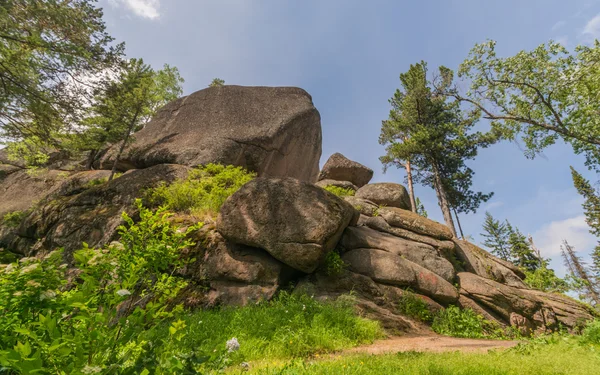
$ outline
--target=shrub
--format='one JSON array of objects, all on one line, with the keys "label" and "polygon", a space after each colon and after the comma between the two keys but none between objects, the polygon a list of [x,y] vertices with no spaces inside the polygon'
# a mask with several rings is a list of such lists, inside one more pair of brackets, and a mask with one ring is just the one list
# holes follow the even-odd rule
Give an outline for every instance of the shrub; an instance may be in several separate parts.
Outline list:
[{"label": "shrub", "polygon": [[488,337],[503,338],[504,334],[498,325],[486,320],[481,316],[477,314],[471,309],[461,309],[456,306],[450,306],[447,308],[439,311],[433,319],[432,329],[437,333],[449,336],[469,338],[481,338]]},{"label": "shrub", "polygon": [[3,216],[2,223],[8,227],[14,228],[19,226],[20,224],[27,214],[26,212],[22,211],[13,211],[8,213],[7,213]]},{"label": "shrub", "polygon": [[163,184],[149,191],[146,198],[154,205],[161,205],[169,210],[201,216],[208,214],[214,217],[226,199],[242,186],[254,178],[256,174],[247,171],[240,167],[209,164],[192,171],[187,179],[174,182],[169,185]]},{"label": "shrub", "polygon": [[332,185],[328,185],[323,188],[341,198],[348,196],[353,196],[355,195],[355,191],[353,189],[349,188],[345,188]]},{"label": "shrub", "polygon": [[180,252],[193,244],[187,239],[190,232],[197,229],[199,225],[182,232],[171,225],[163,208],[155,212],[144,208],[138,199],[137,204],[141,220],[137,223],[124,213],[123,218],[126,224],[120,227],[121,242],[103,249],[84,248],[73,255],[78,268],[77,281],[67,286],[67,269],[60,251],[53,252],[42,259],[26,258],[3,267],[0,277],[0,366],[18,373],[53,373],[76,374],[97,372],[127,374],[145,373],[146,353],[150,344],[141,338],[141,332],[151,331],[164,322],[170,325],[169,334],[163,336],[155,353],[159,359],[166,359],[156,366],[158,373],[173,373],[175,369],[191,366],[190,360],[170,351],[174,342],[180,340],[181,323],[172,320],[181,307],[171,306],[170,301],[187,283],[173,272],[184,265]]},{"label": "shrub", "polygon": [[428,322],[432,320],[433,316],[429,309],[428,304],[421,298],[410,290],[405,290],[402,295],[397,305],[399,312],[404,315],[417,319],[421,321]]},{"label": "shrub", "polygon": [[580,338],[580,342],[584,344],[593,344],[600,345],[600,320],[596,319],[588,323],[583,330]]},{"label": "shrub", "polygon": [[556,276],[553,270],[542,266],[534,271],[524,270],[526,277],[524,281],[531,288],[547,292],[551,292],[564,293],[570,290],[571,287],[567,281]]},{"label": "shrub", "polygon": [[342,260],[340,255],[337,250],[334,250],[329,252],[326,256],[325,261],[325,271],[328,276],[336,276],[342,273],[346,266],[345,262]]}]

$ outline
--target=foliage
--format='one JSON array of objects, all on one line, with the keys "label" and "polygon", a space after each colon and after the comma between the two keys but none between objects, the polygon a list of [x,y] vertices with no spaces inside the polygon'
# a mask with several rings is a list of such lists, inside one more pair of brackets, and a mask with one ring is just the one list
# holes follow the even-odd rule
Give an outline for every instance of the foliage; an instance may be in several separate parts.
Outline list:
[{"label": "foliage", "polygon": [[19,226],[27,214],[26,212],[22,211],[13,211],[5,214],[2,219],[2,224],[6,225],[8,227],[14,228]]},{"label": "foliage", "polygon": [[9,149],[13,157],[31,155],[25,159],[30,163],[36,164],[41,163],[51,149],[63,149],[66,135],[71,132],[86,104],[86,90],[95,84],[87,79],[117,65],[123,54],[123,44],[113,45],[113,39],[107,33],[102,19],[103,11],[95,6],[96,0],[65,0],[43,1],[8,0],[0,2],[0,82],[0,124],[0,139],[17,144]]},{"label": "foliage", "polygon": [[402,90],[398,89],[390,100],[391,108],[388,120],[383,121],[379,143],[386,145],[386,155],[379,158],[385,167],[392,166],[404,167],[406,162],[410,161],[415,182],[434,188],[447,225],[455,232],[450,208],[460,212],[474,212],[482,202],[487,201],[492,195],[471,191],[473,171],[465,165],[465,161],[475,158],[479,148],[489,146],[497,140],[497,135],[490,133],[470,132],[479,117],[478,112],[466,113],[462,111],[458,101],[448,101],[439,91],[450,85],[453,79],[453,72],[444,67],[440,68],[441,82],[436,83],[442,87],[433,89],[427,78],[427,66],[424,61],[411,66],[407,72],[400,75]]},{"label": "foliage", "polygon": [[221,87],[225,85],[225,81],[222,79],[218,78],[214,78],[209,85],[209,87]]},{"label": "foliage", "polygon": [[486,320],[481,316],[477,314],[471,309],[462,309],[456,306],[450,306],[445,309],[439,311],[433,319],[432,328],[436,333],[449,336],[469,338],[475,338],[494,337],[499,338],[505,335],[498,325]]},{"label": "foliage", "polygon": [[541,346],[529,354],[513,350],[503,350],[483,352],[464,352],[456,351],[440,353],[409,351],[383,355],[361,354],[334,356],[318,361],[312,359],[261,363],[253,364],[248,374],[275,375],[340,375],[344,374],[363,375],[393,375],[397,374],[408,375],[554,375],[558,374],[569,375],[596,374],[600,365],[599,346],[579,346],[576,339],[560,339]]},{"label": "foliage", "polygon": [[428,303],[421,298],[410,290],[404,290],[400,299],[397,304],[398,311],[402,314],[419,320],[425,322],[429,322],[433,320],[433,315],[429,309]]},{"label": "foliage", "polygon": [[157,373],[171,373],[175,370],[194,365],[190,357],[184,358],[172,350],[174,343],[181,340],[181,323],[171,320],[181,308],[171,304],[171,300],[187,283],[173,274],[185,264],[180,252],[193,244],[187,238],[198,225],[181,232],[171,225],[163,209],[153,212],[144,208],[138,199],[136,203],[141,221],[137,223],[124,213],[123,218],[126,224],[120,227],[121,242],[102,249],[84,248],[73,255],[78,268],[76,280],[71,277],[60,251],[53,252],[41,259],[26,258],[3,267],[0,277],[0,364],[19,373],[48,373],[77,374],[94,372],[128,374],[144,372],[147,351],[150,344],[139,335],[143,332],[150,332],[163,322],[173,327],[167,335],[163,335],[156,353]]},{"label": "foliage", "polygon": [[534,271],[539,267],[542,260],[537,257],[534,253],[528,242],[526,237],[522,234],[518,228],[513,228],[507,220],[506,224],[509,235],[508,239],[508,243],[510,247],[511,256],[513,264],[514,264],[523,269],[530,271]]},{"label": "foliage", "polygon": [[244,185],[255,177],[255,173],[247,171],[241,167],[227,166],[216,164],[208,164],[191,171],[187,179],[174,182],[169,185],[163,184],[147,192],[147,198],[152,204],[165,207],[166,209],[200,216],[207,215],[215,216],[226,199]]},{"label": "foliage", "polygon": [[323,188],[326,190],[341,198],[348,196],[353,196],[355,195],[355,191],[353,189],[349,188],[345,188],[332,185],[328,185]]},{"label": "foliage", "polygon": [[481,233],[481,236],[485,238],[483,245],[490,249],[492,253],[502,259],[509,261],[511,260],[511,254],[508,241],[510,234],[508,230],[507,224],[493,218],[493,217],[489,212],[485,212],[485,220],[483,226],[485,233]]},{"label": "foliage", "polygon": [[564,239],[561,248],[561,253],[565,265],[572,282],[572,289],[580,293],[580,299],[591,302],[593,305],[600,306],[600,286],[596,283],[587,266],[571,245]]},{"label": "foliage", "polygon": [[523,282],[531,288],[547,292],[566,293],[573,287],[564,279],[557,277],[553,269],[548,269],[545,261],[544,265],[532,271],[530,270],[524,270],[526,277]]},{"label": "foliage", "polygon": [[[217,348],[222,348],[225,341],[233,337],[238,338],[240,349],[229,358],[233,363],[270,358],[282,358],[329,352],[371,342],[375,339],[384,337],[379,323],[356,316],[353,309],[353,299],[348,296],[329,302],[320,302],[305,294],[290,294],[283,292],[269,302],[251,303],[243,307],[223,307],[219,309],[201,310],[187,313],[179,318],[185,323],[184,338],[177,344],[182,354],[192,350],[208,353]],[[150,332],[144,339],[152,342],[156,339],[167,334],[168,326],[163,324],[161,329]]]},{"label": "foliage", "polygon": [[600,42],[596,41],[592,46],[578,45],[572,54],[561,45],[552,41],[541,45],[530,51],[522,51],[513,56],[501,58],[496,55],[495,47],[496,42],[491,40],[474,46],[469,55],[459,68],[459,76],[469,80],[472,86],[465,96],[461,96],[456,89],[448,90],[451,96],[470,103],[483,112],[484,116],[491,120],[492,127],[509,139],[514,140],[520,135],[526,147],[526,156],[533,157],[545,148],[560,139],[572,145],[576,154],[585,154],[587,167],[597,169],[600,164],[600,118],[595,104],[600,93],[600,86],[596,78],[600,72],[598,64],[600,60]]},{"label": "foliage", "polygon": [[[587,223],[590,229],[590,233],[591,233],[600,239],[600,193],[594,189],[589,181],[584,178],[584,177],[571,166],[571,171],[574,185],[578,192],[584,199],[584,203],[582,204]],[[591,255],[593,266],[593,270],[595,281],[600,286],[600,240]]]},{"label": "foliage", "polygon": [[415,202],[416,206],[417,214],[427,218],[428,216],[428,214],[421,200],[417,197]]},{"label": "foliage", "polygon": [[600,320],[597,319],[587,323],[581,334],[580,339],[581,344],[589,344],[600,345]]},{"label": "foliage", "polygon": [[132,59],[125,63],[115,79],[108,79],[96,90],[93,105],[88,109],[84,124],[85,129],[82,134],[76,134],[73,140],[76,148],[90,152],[88,167],[90,167],[98,151],[107,145],[123,141],[119,151],[115,158],[116,164],[124,147],[130,139],[130,134],[136,129],[148,122],[158,109],[170,101],[176,99],[182,92],[181,84],[183,80],[180,76],[178,70],[165,64],[163,70],[155,71],[141,59]]},{"label": "foliage", "polygon": [[328,253],[325,258],[324,267],[325,265],[325,271],[328,276],[336,276],[341,274],[346,267],[346,263],[342,260],[340,255],[337,250],[333,250]]}]

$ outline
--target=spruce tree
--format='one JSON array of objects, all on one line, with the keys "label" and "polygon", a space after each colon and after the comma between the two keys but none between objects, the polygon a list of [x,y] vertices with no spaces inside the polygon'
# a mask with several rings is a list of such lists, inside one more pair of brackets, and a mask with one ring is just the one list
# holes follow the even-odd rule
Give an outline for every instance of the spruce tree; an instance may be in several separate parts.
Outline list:
[{"label": "spruce tree", "polygon": [[600,287],[590,275],[588,270],[584,262],[577,254],[574,248],[568,244],[567,240],[563,240],[563,245],[561,245],[561,254],[565,264],[570,274],[579,285],[575,288],[579,290],[583,298],[591,301],[593,305],[600,306]]},{"label": "spruce tree", "polygon": [[483,226],[485,233],[481,233],[481,236],[485,238],[483,245],[490,249],[493,254],[506,261],[511,261],[511,255],[509,241],[510,233],[505,223],[503,223],[498,220],[494,219],[492,215],[487,211],[485,214],[485,220]]},{"label": "spruce tree", "polygon": [[509,234],[508,239],[512,261],[517,266],[528,271],[534,271],[542,265],[542,260],[538,258],[531,247],[527,238],[518,228],[514,228],[507,220],[506,223],[507,230]]},{"label": "spruce tree", "polygon": [[[594,234],[596,237],[600,238],[600,193],[592,187],[591,183],[572,167],[571,168],[572,177],[574,185],[578,192],[584,199],[583,208],[587,223],[590,229],[590,233]],[[596,283],[600,284],[600,240],[599,243],[595,248],[591,255],[593,263],[593,270]]]}]

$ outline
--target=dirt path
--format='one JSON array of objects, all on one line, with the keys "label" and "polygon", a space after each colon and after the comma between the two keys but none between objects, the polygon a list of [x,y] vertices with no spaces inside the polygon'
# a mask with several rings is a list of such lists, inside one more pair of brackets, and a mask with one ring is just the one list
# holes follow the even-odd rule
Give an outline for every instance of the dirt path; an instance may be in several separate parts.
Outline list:
[{"label": "dirt path", "polygon": [[361,353],[376,354],[393,353],[409,351],[430,352],[449,352],[453,351],[470,352],[486,352],[491,349],[506,349],[517,345],[519,341],[490,340],[482,339],[470,339],[458,338],[434,335],[406,335],[404,336],[394,337],[384,340],[377,341],[370,345],[356,347],[343,352],[344,353]]}]

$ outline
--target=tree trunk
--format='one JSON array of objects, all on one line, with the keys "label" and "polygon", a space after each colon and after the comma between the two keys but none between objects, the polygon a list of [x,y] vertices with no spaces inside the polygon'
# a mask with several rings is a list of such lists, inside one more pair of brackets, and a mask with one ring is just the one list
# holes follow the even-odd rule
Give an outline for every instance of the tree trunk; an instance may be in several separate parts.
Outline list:
[{"label": "tree trunk", "polygon": [[411,204],[411,208],[412,212],[417,213],[417,209],[415,197],[414,193],[414,189],[412,175],[410,160],[406,160],[405,166],[407,174],[408,188],[409,196]]},{"label": "tree trunk", "polygon": [[112,167],[111,173],[109,177],[108,182],[112,181],[116,172],[117,166],[118,163],[126,145],[131,133],[133,130],[135,126],[139,112],[137,110],[128,128],[123,141],[115,158],[115,160]]},{"label": "tree trunk", "polygon": [[90,150],[90,153],[89,153],[86,165],[86,169],[89,170],[90,170],[93,168],[93,164],[98,153],[98,150]]},{"label": "tree trunk", "polygon": [[442,181],[439,170],[435,162],[431,164],[432,166],[434,177],[434,186],[438,200],[439,205],[442,211],[446,224],[450,229],[453,235],[458,238],[456,230],[454,224],[449,204],[445,190],[443,186]]},{"label": "tree trunk", "polygon": [[458,214],[456,210],[456,209],[453,208],[453,209],[456,219],[461,236],[461,237],[464,241],[465,238],[460,222]]}]

